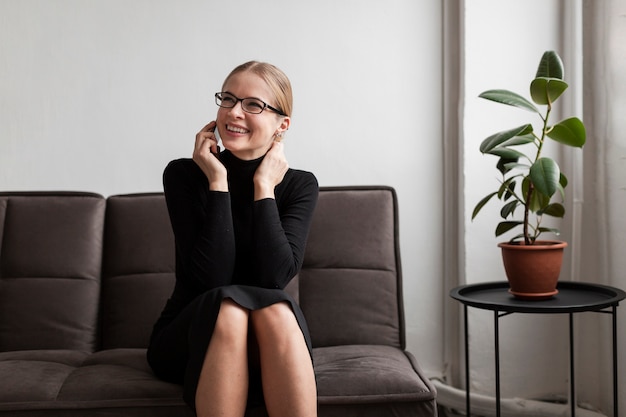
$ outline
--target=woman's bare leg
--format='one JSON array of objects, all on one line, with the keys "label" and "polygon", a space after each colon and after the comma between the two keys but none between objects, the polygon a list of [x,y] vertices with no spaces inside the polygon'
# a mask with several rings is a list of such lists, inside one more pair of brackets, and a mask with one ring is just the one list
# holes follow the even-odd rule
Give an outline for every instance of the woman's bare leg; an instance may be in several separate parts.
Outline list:
[{"label": "woman's bare leg", "polygon": [[259,347],[264,396],[268,413],[271,417],[315,417],[317,413],[317,394],[314,371],[310,355],[306,343],[291,307],[283,302],[249,313]]},{"label": "woman's bare leg", "polygon": [[243,308],[229,299],[225,299],[221,305],[215,328],[205,358],[199,379],[195,401],[197,417],[243,417],[246,409],[248,386],[247,340],[249,311]]}]

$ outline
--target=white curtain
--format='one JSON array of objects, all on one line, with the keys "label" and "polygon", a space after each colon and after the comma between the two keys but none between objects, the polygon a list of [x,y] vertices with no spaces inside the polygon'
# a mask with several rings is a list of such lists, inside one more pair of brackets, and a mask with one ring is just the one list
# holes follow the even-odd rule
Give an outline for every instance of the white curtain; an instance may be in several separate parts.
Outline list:
[{"label": "white curtain", "polygon": [[[581,280],[606,284],[626,290],[626,195],[626,0],[583,0],[583,66],[584,76],[583,109],[588,139],[583,152],[584,190],[584,201],[582,212],[582,239],[580,263]],[[581,356],[606,357],[603,362],[579,363],[589,380],[582,382],[584,388],[593,390],[609,404],[612,399],[612,387],[604,372],[612,366],[609,352],[597,352],[599,345],[608,345],[608,343],[597,343],[599,337],[608,342],[611,337],[610,327],[603,322],[598,326],[598,319],[593,319],[597,326],[587,325],[592,323],[591,318],[581,323],[582,334],[579,340]],[[626,414],[626,314],[626,300],[618,309],[618,322],[620,393],[620,412]]]}]

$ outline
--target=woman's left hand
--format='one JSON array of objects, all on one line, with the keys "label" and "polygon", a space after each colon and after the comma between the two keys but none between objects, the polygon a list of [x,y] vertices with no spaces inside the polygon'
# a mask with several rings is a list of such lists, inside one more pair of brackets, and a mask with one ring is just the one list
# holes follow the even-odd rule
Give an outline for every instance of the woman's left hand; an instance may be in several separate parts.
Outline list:
[{"label": "woman's left hand", "polygon": [[255,188],[255,200],[259,200],[265,198],[274,198],[274,190],[277,185],[281,183],[289,167],[284,152],[284,146],[282,142],[274,141],[271,147],[256,171],[253,179]]}]

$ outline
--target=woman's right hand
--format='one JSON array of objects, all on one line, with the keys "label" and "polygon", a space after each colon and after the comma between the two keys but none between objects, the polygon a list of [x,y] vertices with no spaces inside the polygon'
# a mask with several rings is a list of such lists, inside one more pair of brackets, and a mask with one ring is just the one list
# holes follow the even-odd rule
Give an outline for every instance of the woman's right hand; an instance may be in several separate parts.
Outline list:
[{"label": "woman's right hand", "polygon": [[219,160],[217,156],[219,152],[218,142],[214,132],[216,127],[216,122],[212,121],[203,128],[196,136],[193,158],[194,162],[199,166],[206,176],[209,182],[209,188],[214,191],[228,191],[227,174],[226,168]]}]

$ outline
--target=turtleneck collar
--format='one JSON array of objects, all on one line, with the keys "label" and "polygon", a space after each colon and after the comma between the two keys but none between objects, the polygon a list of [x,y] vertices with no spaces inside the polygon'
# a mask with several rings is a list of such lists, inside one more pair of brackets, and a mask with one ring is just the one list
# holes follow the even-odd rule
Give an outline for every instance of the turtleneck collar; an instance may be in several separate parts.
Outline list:
[{"label": "turtleneck collar", "polygon": [[264,158],[264,155],[259,158],[251,160],[244,160],[240,159],[233,154],[229,150],[225,150],[220,153],[220,159],[225,166],[229,172],[229,175],[236,174],[240,174],[243,176],[252,176]]}]

